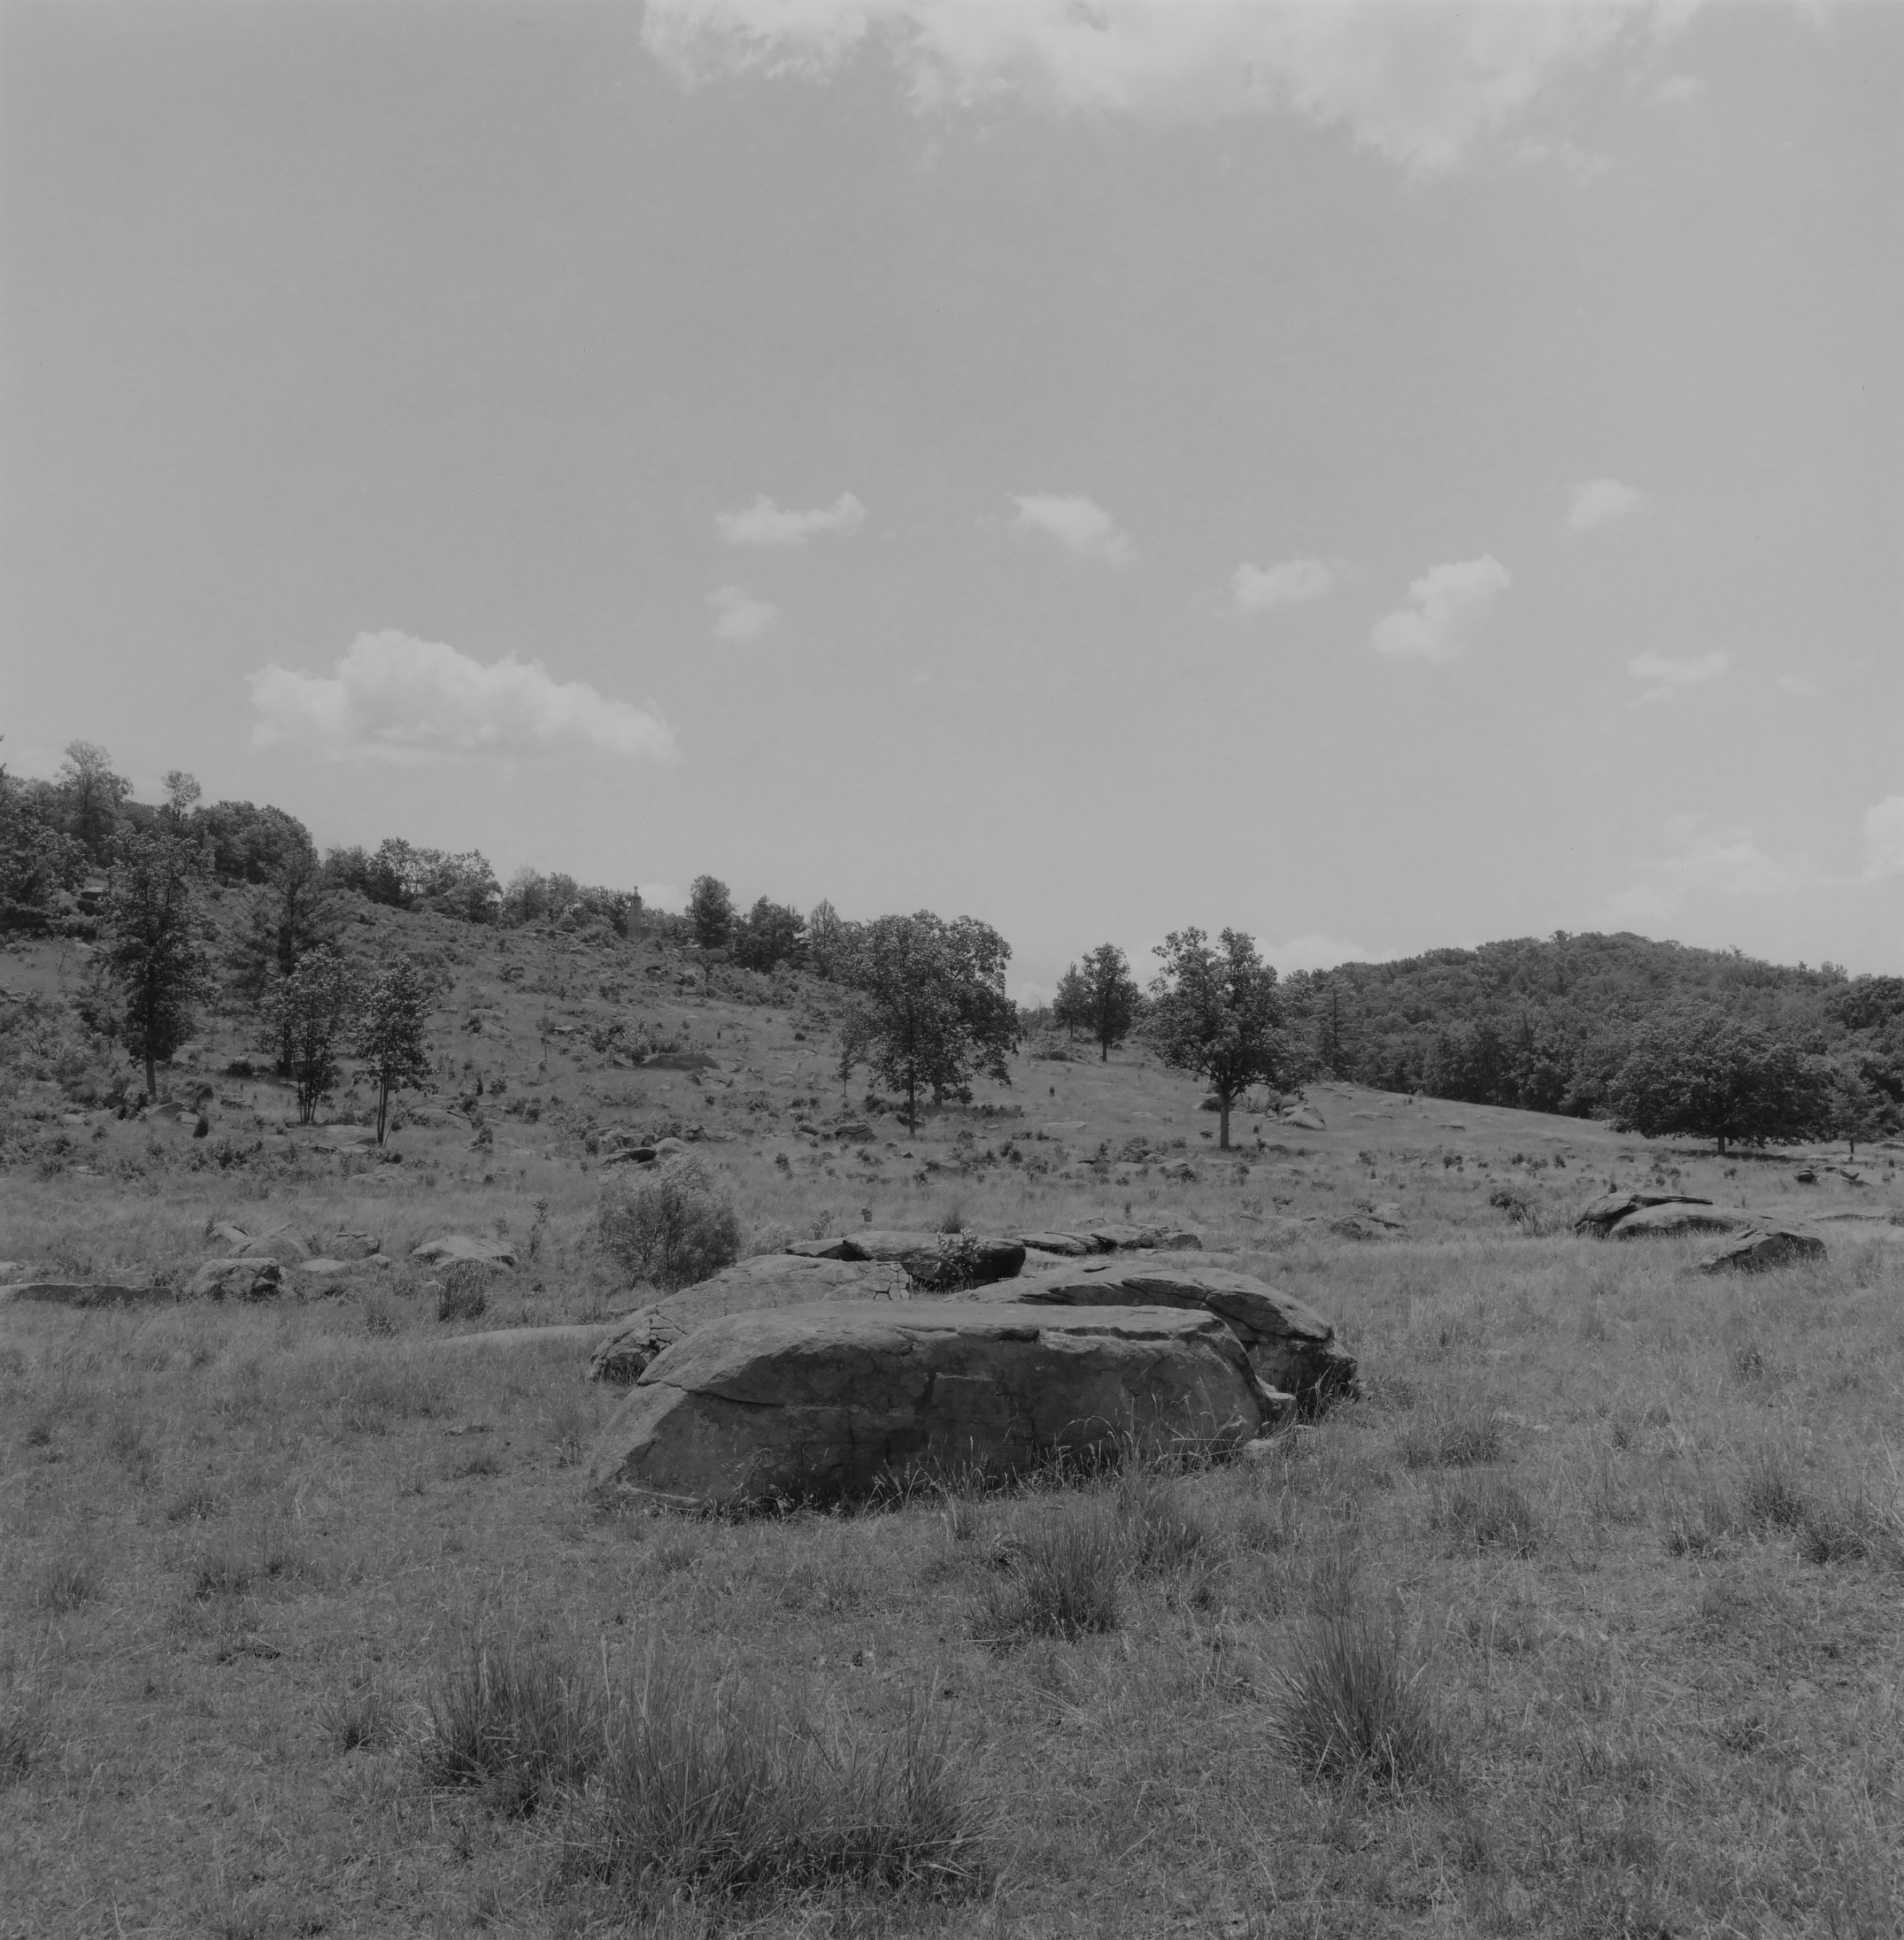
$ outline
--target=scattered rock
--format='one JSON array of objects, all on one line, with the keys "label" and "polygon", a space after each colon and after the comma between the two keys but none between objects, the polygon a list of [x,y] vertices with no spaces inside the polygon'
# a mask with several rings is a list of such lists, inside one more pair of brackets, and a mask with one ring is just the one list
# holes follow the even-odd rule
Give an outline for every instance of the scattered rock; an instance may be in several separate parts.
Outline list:
[{"label": "scattered rock", "polygon": [[1681,1205],[1697,1206],[1710,1205],[1710,1200],[1689,1195],[1637,1191],[1612,1191],[1593,1200],[1577,1213],[1573,1223],[1574,1233],[1605,1238],[1620,1221],[1638,1212],[1661,1205]]},{"label": "scattered rock", "polygon": [[276,1259],[240,1256],[206,1260],[197,1270],[187,1289],[189,1297],[253,1300],[274,1297],[282,1291],[282,1271]]},{"label": "scattered rock", "polygon": [[603,1167],[628,1165],[637,1166],[653,1166],[657,1159],[656,1148],[649,1145],[627,1145],[615,1148],[604,1153],[600,1161]]},{"label": "scattered rock", "polygon": [[1281,1122],[1288,1127],[1321,1131],[1326,1129],[1326,1124],[1320,1112],[1311,1106],[1302,1106],[1288,1110],[1280,1115]]},{"label": "scattered rock", "polygon": [[590,1365],[590,1378],[626,1384],[634,1382],[658,1354],[700,1326],[736,1313],[762,1311],[829,1300],[907,1300],[913,1284],[903,1266],[888,1262],[844,1260],[781,1254],[748,1259],[628,1317],[601,1343]]},{"label": "scattered rock", "polygon": [[519,1261],[515,1248],[501,1240],[488,1240],[464,1234],[452,1234],[423,1243],[413,1249],[411,1257],[437,1263],[465,1261],[489,1266],[498,1269],[513,1269]]},{"label": "scattered rock", "polygon": [[323,1244],[328,1257],[343,1262],[367,1259],[380,1252],[380,1243],[377,1236],[369,1233],[344,1231],[333,1235]]},{"label": "scattered rock", "polygon": [[60,1282],[29,1282],[0,1288],[0,1302],[31,1302],[87,1308],[121,1305],[129,1305],[170,1304],[176,1298],[170,1289],[148,1283]]},{"label": "scattered rock", "polygon": [[207,1236],[219,1242],[235,1252],[250,1243],[251,1236],[231,1222],[221,1222],[212,1227]]},{"label": "scattered rock", "polygon": [[1690,1234],[1736,1232],[1751,1223],[1748,1214],[1725,1212],[1703,1202],[1675,1201],[1646,1206],[1623,1217],[1611,1229],[1610,1236],[1616,1240],[1677,1236]]},{"label": "scattered rock", "polygon": [[1096,1242],[1075,1234],[1052,1231],[1027,1231],[1013,1236],[1031,1251],[1067,1257],[1082,1257],[1099,1251]]},{"label": "scattered rock", "polygon": [[1212,1315],[1147,1307],[1106,1315],[990,1301],[889,1308],[840,1302],[730,1316],[703,1327],[652,1360],[594,1443],[588,1466],[592,1483],[690,1507],[717,1510],[789,1498],[853,1497],[921,1464],[974,1464],[1010,1474],[1060,1449],[1083,1451],[1134,1440],[1140,1446],[1241,1443],[1256,1437],[1275,1409],[1233,1333]]},{"label": "scattered rock", "polygon": [[1707,1274],[1762,1271],[1806,1260],[1824,1260],[1827,1250],[1822,1238],[1790,1226],[1763,1226],[1751,1228],[1738,1235],[1699,1263],[1699,1271]]},{"label": "scattered rock", "polygon": [[1354,1391],[1357,1364],[1336,1342],[1333,1327],[1312,1308],[1249,1274],[1199,1263],[1194,1266],[1104,1260],[1050,1268],[1024,1277],[988,1297],[1029,1305],[1199,1308],[1214,1315],[1230,1328],[1267,1385],[1294,1395],[1305,1413],[1314,1413],[1334,1395]]},{"label": "scattered rock", "polygon": [[718,1060],[710,1054],[698,1051],[671,1051],[652,1054],[642,1059],[642,1068],[685,1072],[698,1072],[720,1069]]},{"label": "scattered rock", "polygon": [[1374,1242],[1395,1237],[1399,1228],[1390,1223],[1364,1213],[1340,1216],[1327,1222],[1326,1230],[1337,1237],[1356,1242]]},{"label": "scattered rock", "polygon": [[297,1270],[299,1274],[311,1276],[320,1281],[335,1279],[350,1273],[354,1263],[333,1258],[318,1257],[297,1263]]},{"label": "scattered rock", "polygon": [[1793,1174],[1794,1183],[1812,1187],[1817,1183],[1817,1174],[1815,1169],[1805,1166]]},{"label": "scattered rock", "polygon": [[875,1136],[870,1125],[860,1120],[853,1120],[839,1123],[833,1128],[832,1136],[838,1140],[849,1143],[862,1143],[873,1141]]}]

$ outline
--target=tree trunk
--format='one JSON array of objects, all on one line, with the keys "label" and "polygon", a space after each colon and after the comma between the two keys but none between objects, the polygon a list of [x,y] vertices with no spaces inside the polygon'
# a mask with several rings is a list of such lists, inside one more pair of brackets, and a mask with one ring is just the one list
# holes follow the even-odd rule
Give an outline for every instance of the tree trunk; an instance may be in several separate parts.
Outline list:
[{"label": "tree trunk", "polygon": [[158,1097],[156,1074],[156,1060],[149,1047],[144,1059],[147,1098],[150,1103],[156,1104]]},{"label": "tree trunk", "polygon": [[1716,1134],[1717,1155],[1722,1158],[1726,1155],[1727,1146],[1727,1137],[1724,1133]]},{"label": "tree trunk", "polygon": [[1107,1063],[1108,1047],[1108,1040],[1100,1038],[1100,1061]]},{"label": "tree trunk", "polygon": [[376,1133],[376,1141],[380,1148],[384,1144],[386,1136],[389,1089],[388,1084],[380,1082],[378,1102]]},{"label": "tree trunk", "polygon": [[909,1131],[916,1134],[917,1122],[916,1102],[916,1079],[909,1079],[907,1088],[907,1122]]},{"label": "tree trunk", "polygon": [[1220,1092],[1220,1127],[1219,1151],[1230,1151],[1230,1125],[1231,1100],[1228,1094]]}]

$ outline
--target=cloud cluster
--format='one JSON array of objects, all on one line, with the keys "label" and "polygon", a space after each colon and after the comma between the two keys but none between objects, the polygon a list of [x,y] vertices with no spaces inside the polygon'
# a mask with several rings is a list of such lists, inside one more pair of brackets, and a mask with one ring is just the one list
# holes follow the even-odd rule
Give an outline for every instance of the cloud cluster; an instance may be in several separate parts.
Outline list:
[{"label": "cloud cluster", "polygon": [[1873,805],[1863,817],[1865,855],[1865,880],[1877,881],[1904,876],[1904,796],[1891,796]]},{"label": "cloud cluster", "polygon": [[1644,503],[1644,495],[1636,488],[1609,477],[1589,481],[1578,486],[1565,522],[1567,531],[1582,533],[1607,526],[1631,513]]},{"label": "cloud cluster", "polygon": [[1020,536],[1041,535],[1049,537],[1076,556],[1114,566],[1127,565],[1136,555],[1130,541],[1107,512],[1087,497],[1075,495],[1029,494],[1014,498],[1017,510],[1010,528]]},{"label": "cloud cluster", "polygon": [[1507,570],[1490,554],[1473,560],[1439,565],[1410,583],[1411,606],[1389,613],[1377,623],[1370,641],[1374,650],[1386,656],[1422,658],[1437,665],[1454,660],[1468,651],[1492,609],[1495,599],[1511,582]]},{"label": "cloud cluster", "polygon": [[1631,55],[1675,34],[1702,0],[1515,0],[1476,4],[1441,0],[648,0],[643,28],[644,45],[685,85],[744,70],[816,79],[836,70],[869,42],[889,51],[916,107],[967,106],[1013,97],[1051,113],[1106,112],[1183,119],[1258,112],[1290,112],[1316,126],[1344,128],[1358,143],[1419,174],[1447,170],[1529,111],[1567,73]]},{"label": "cloud cluster", "polygon": [[1642,652],[1630,659],[1627,671],[1632,679],[1653,683],[1638,697],[1636,705],[1660,702],[1687,688],[1715,679],[1728,671],[1729,660],[1723,651],[1714,651],[1694,658],[1677,658],[1650,652]]},{"label": "cloud cluster", "polygon": [[258,720],[253,736],[259,747],[296,742],[333,758],[416,759],[445,755],[531,755],[577,745],[613,756],[669,759],[676,753],[673,732],[656,714],[607,697],[583,681],[557,681],[539,661],[521,661],[512,653],[486,665],[449,645],[421,640],[396,630],[360,635],[328,676],[270,666],[249,677]]},{"label": "cloud cluster", "polygon": [[1337,585],[1345,569],[1342,560],[1299,557],[1266,568],[1246,563],[1238,566],[1231,580],[1231,591],[1237,612],[1243,613],[1254,613],[1301,604],[1326,596]]},{"label": "cloud cluster", "polygon": [[805,511],[781,508],[765,494],[743,511],[717,513],[715,524],[722,537],[730,544],[800,546],[816,537],[829,535],[849,535],[858,531],[867,517],[864,504],[852,492],[843,492],[832,505]]},{"label": "cloud cluster", "polygon": [[1641,865],[1641,880],[1612,897],[1608,910],[1616,921],[1654,922],[1677,910],[1689,894],[1714,894],[1738,897],[1777,894],[1792,889],[1799,881],[1792,870],[1759,849],[1749,829],[1715,830],[1693,816],[1680,816],[1668,823],[1667,834],[1675,851]]},{"label": "cloud cluster", "polygon": [[770,629],[778,618],[778,610],[771,604],[756,597],[739,586],[730,584],[721,587],[709,596],[714,636],[728,643],[747,643],[759,638]]}]

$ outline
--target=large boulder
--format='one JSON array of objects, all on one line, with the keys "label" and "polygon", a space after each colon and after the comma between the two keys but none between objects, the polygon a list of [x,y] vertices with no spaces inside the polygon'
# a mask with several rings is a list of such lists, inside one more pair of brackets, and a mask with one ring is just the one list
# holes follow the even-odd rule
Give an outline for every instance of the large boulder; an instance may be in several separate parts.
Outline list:
[{"label": "large boulder", "polygon": [[1700,1262],[1698,1270],[1707,1274],[1764,1271],[1804,1261],[1823,1261],[1826,1257],[1826,1244],[1817,1236],[1790,1226],[1754,1226],[1737,1235]]},{"label": "large boulder", "polygon": [[1753,1222],[1746,1214],[1724,1212],[1705,1202],[1658,1203],[1627,1214],[1610,1228],[1610,1236],[1615,1240],[1675,1237],[1698,1234],[1737,1232]]},{"label": "large boulder", "polygon": [[310,1258],[310,1249],[301,1236],[288,1228],[280,1228],[249,1239],[236,1251],[235,1257],[243,1259],[270,1259],[283,1265],[296,1264]]},{"label": "large boulder", "polygon": [[1600,1196],[1581,1209],[1573,1221],[1573,1230],[1579,1235],[1605,1238],[1622,1220],[1640,1211],[1661,1205],[1681,1205],[1700,1206],[1709,1205],[1711,1201],[1695,1196],[1662,1192],[1615,1190]]},{"label": "large boulder", "polygon": [[502,1269],[513,1269],[519,1259],[514,1248],[503,1241],[484,1239],[464,1234],[451,1234],[423,1243],[412,1249],[412,1258],[445,1265],[459,1261],[471,1262]]},{"label": "large boulder", "polygon": [[278,1296],[282,1290],[282,1268],[276,1259],[251,1257],[227,1257],[207,1260],[199,1267],[186,1289],[189,1297],[255,1300]]},{"label": "large boulder", "polygon": [[909,1299],[913,1285],[904,1268],[894,1263],[843,1261],[782,1254],[752,1257],[628,1317],[602,1341],[591,1361],[590,1378],[625,1384],[636,1380],[656,1356],[703,1324],[736,1313],[767,1310],[827,1300]]},{"label": "large boulder", "polygon": [[1192,1266],[1106,1259],[1060,1266],[1022,1277],[988,1297],[1033,1305],[1057,1305],[1081,1307],[1170,1307],[1204,1310],[1223,1321],[1240,1343],[1261,1378],[1271,1388],[1294,1395],[1302,1412],[1314,1414],[1336,1394],[1354,1391],[1356,1362],[1337,1342],[1332,1326],[1314,1309],[1249,1274],[1201,1263]]},{"label": "large boulder", "polygon": [[777,1499],[851,1497],[920,1466],[978,1465],[998,1474],[1017,1472],[1054,1451],[1132,1446],[1241,1445],[1278,1413],[1231,1331],[1210,1314],[1152,1308],[1076,1313],[998,1301],[886,1306],[840,1302],[730,1316],[706,1325],[657,1357],[597,1437],[588,1464],[592,1483],[690,1508],[733,1508]]},{"label": "large boulder", "polygon": [[377,1236],[359,1231],[339,1231],[323,1241],[324,1256],[331,1259],[347,1261],[368,1259],[381,1251]]},{"label": "large boulder", "polygon": [[919,1287],[937,1290],[1011,1279],[1021,1271],[1027,1251],[1021,1239],[958,1234],[868,1229],[824,1239],[795,1243],[787,1250],[791,1256],[848,1261],[873,1261],[901,1266]]}]

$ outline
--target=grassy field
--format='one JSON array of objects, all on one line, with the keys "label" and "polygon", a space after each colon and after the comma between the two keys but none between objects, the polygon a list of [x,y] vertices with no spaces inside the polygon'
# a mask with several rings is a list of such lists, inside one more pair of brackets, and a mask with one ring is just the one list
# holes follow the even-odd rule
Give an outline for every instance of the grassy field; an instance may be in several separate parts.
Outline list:
[{"label": "grassy field", "polygon": [[[1192,1084],[1144,1063],[1019,1060],[1014,1085],[908,1131],[884,1115],[863,1155],[823,1135],[839,1103],[821,988],[698,996],[660,954],[542,937],[478,952],[448,926],[413,928],[457,981],[439,1022],[444,1086],[382,1166],[284,1125],[271,1086],[227,1075],[235,1028],[207,1031],[208,1136],[81,1112],[47,1059],[17,1066],[0,1251],[23,1274],[183,1276],[216,1225],[376,1233],[388,1257],[258,1306],[189,1303],[132,1310],[0,1307],[0,1935],[667,1934],[1894,1936],[1904,1923],[1904,1252],[1880,1227],[1827,1225],[1829,1263],[1739,1282],[1697,1275],[1695,1244],[1576,1240],[1566,1214],[1614,1179],[1815,1212],[1904,1208],[1889,1151],[1802,1188],[1792,1164],[1672,1151],[1574,1122],[1320,1088],[1321,1131],[1240,1114],[1241,1152],[1217,1157]],[[1363,1366],[1365,1397],[1228,1467],[1046,1477],[1002,1494],[941,1482],[859,1513],[725,1522],[591,1502],[577,1465],[616,1397],[585,1381],[586,1347],[459,1348],[460,1334],[598,1317],[643,1304],[595,1244],[596,1136],[613,1123],[699,1130],[755,1250],[843,1224],[1004,1226],[1161,1213],[1333,1319]],[[443,1323],[410,1246],[448,1230],[509,1236],[522,1256],[477,1317]],[[32,954],[0,962],[9,989],[58,991],[59,963]],[[718,1066],[698,1074],[631,1063],[646,1048],[705,1048]],[[1351,1241],[1330,1226],[1359,1207],[1383,1207],[1389,1238]],[[482,1074],[482,1128],[443,1112]]]}]

